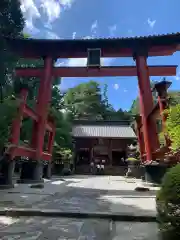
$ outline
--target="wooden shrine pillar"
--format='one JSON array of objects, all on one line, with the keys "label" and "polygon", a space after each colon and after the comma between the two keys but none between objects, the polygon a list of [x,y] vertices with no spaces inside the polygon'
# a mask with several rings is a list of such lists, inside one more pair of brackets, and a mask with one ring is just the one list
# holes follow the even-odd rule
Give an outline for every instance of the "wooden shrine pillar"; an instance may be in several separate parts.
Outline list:
[{"label": "wooden shrine pillar", "polygon": [[143,130],[144,139],[146,154],[146,162],[151,161],[153,160],[152,153],[158,149],[159,147],[159,142],[157,133],[157,129],[155,120],[148,114],[152,111],[153,107],[153,101],[150,82],[149,75],[149,73],[147,63],[147,57],[143,54],[136,54],[135,56],[137,71],[138,80],[139,92],[140,112],[142,118]]},{"label": "wooden shrine pillar", "polygon": [[54,139],[55,135],[55,127],[53,127],[53,131],[48,133],[48,137],[47,152],[50,154],[52,154],[53,148]]},{"label": "wooden shrine pillar", "polygon": [[112,156],[112,139],[109,139],[109,149],[108,153],[109,159],[109,165],[112,166],[112,159],[113,161]]},{"label": "wooden shrine pillar", "polygon": [[[55,136],[55,126],[53,126],[52,132],[48,132],[48,137],[47,150],[48,154],[52,155],[53,147],[54,140]],[[43,170],[43,177],[49,179],[51,178],[51,173],[52,165],[50,160],[49,163],[46,165],[45,166]]]},{"label": "wooden shrine pillar", "polygon": [[166,143],[166,146],[170,146],[171,144],[171,142],[166,133],[166,121],[167,117],[164,113],[164,110],[167,109],[168,105],[168,101],[167,97],[168,99],[167,89],[170,87],[171,83],[171,82],[166,81],[162,81],[160,82],[155,84],[154,88],[155,88],[158,94],[158,101],[160,113],[162,121],[162,130],[163,130]]},{"label": "wooden shrine pillar", "polygon": [[145,152],[144,143],[143,134],[141,130],[142,125],[142,121],[141,116],[137,116],[136,119],[136,129],[138,141],[139,144],[140,158],[142,160],[144,159],[143,156]]},{"label": "wooden shrine pillar", "polygon": [[93,155],[94,155],[93,152],[93,144],[91,142],[90,152],[89,150],[90,161],[90,165],[93,160],[94,162]]}]

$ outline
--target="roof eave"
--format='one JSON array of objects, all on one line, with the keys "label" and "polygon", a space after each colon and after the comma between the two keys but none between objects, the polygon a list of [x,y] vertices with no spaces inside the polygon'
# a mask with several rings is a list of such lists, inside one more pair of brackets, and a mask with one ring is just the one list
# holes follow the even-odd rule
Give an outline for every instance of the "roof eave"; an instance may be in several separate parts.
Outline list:
[{"label": "roof eave", "polygon": [[137,139],[136,135],[135,137],[119,137],[105,136],[76,136],[72,135],[73,138],[99,138],[114,139]]}]

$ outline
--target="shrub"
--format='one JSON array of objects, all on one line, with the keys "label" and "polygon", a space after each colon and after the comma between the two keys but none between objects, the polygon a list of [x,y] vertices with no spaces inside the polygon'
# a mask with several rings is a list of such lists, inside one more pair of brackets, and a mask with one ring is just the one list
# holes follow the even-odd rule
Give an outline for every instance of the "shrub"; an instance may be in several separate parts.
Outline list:
[{"label": "shrub", "polygon": [[167,116],[166,124],[166,128],[168,136],[169,136],[172,143],[171,145],[172,151],[176,152],[176,151],[180,149],[180,115],[180,104],[175,105],[177,106],[173,106],[169,108],[169,109],[164,112]]},{"label": "shrub", "polygon": [[172,240],[180,239],[180,164],[179,164],[169,170],[165,175],[163,179],[161,188],[158,193],[156,198],[157,212],[158,213],[157,217],[159,224],[160,233],[162,237],[163,240],[167,240],[174,239]]}]

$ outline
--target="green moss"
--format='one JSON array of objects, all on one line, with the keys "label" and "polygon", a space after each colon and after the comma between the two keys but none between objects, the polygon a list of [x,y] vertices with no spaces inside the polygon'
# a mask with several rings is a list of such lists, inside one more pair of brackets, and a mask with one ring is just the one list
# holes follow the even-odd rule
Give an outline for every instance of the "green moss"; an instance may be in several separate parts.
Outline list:
[{"label": "green moss", "polygon": [[131,157],[130,157],[126,160],[129,161],[140,161],[138,159]]}]

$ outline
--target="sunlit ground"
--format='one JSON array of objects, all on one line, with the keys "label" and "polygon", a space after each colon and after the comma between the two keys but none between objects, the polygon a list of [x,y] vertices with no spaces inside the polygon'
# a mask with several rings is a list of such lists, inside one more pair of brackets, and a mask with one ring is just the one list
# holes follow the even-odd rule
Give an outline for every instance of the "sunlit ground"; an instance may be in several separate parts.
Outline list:
[{"label": "sunlit ground", "polygon": [[10,217],[2,216],[0,216],[0,224],[7,225],[7,226],[19,221],[19,219]]},{"label": "sunlit ground", "polygon": [[[71,179],[71,183],[67,184],[67,187],[75,188],[88,189],[93,191],[94,190],[105,190],[108,192],[104,194],[101,192],[99,192],[99,197],[95,200],[109,203],[112,212],[116,212],[119,211],[119,205],[123,206],[124,204],[124,210],[129,211],[127,212],[132,211],[133,207],[143,211],[143,210],[152,211],[156,211],[155,196],[155,192],[151,193],[139,193],[134,190],[136,187],[141,185],[143,181],[139,180],[131,179],[126,180],[124,177],[102,176],[98,176],[100,177],[95,176],[90,178],[88,178],[88,176],[83,179]],[[158,188],[152,188],[152,190],[158,190]],[[115,191],[115,192],[114,196],[111,191]]]},{"label": "sunlit ground", "polygon": [[155,198],[147,196],[142,198],[142,196],[136,196],[136,198],[135,199],[133,195],[128,197],[126,196],[118,195],[112,196],[114,195],[107,195],[103,196],[101,195],[98,200],[109,202],[111,205],[111,209],[113,212],[117,212],[115,211],[118,210],[118,205],[123,204],[125,208],[134,207],[139,209],[140,210],[150,210],[155,211]]}]

